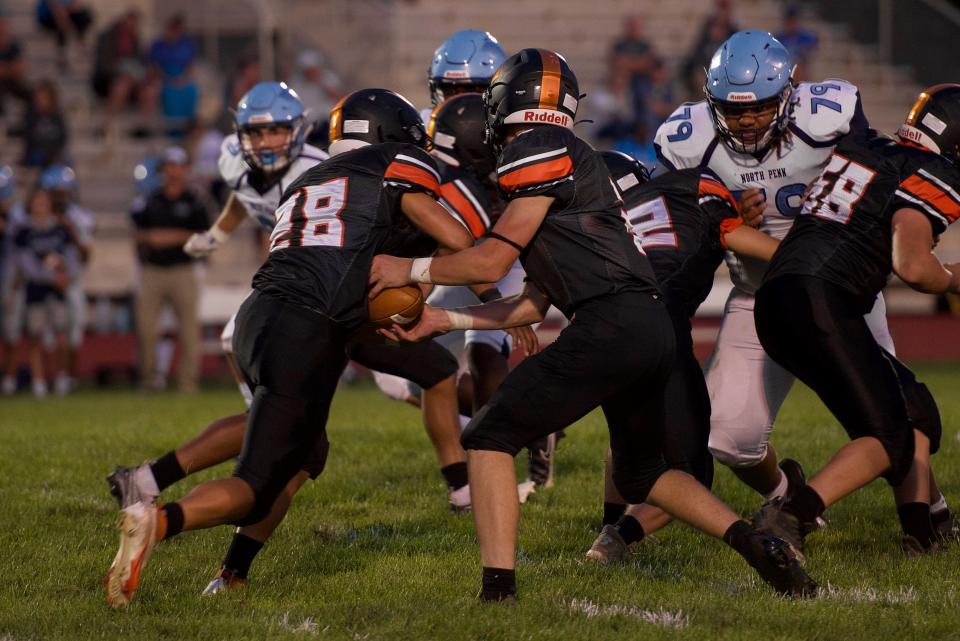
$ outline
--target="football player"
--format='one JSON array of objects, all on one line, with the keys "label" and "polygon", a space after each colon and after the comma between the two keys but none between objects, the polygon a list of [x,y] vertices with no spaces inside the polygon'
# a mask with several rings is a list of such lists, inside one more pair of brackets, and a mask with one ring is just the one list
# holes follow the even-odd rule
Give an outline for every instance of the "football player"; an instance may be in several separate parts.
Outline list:
[{"label": "football player", "polygon": [[[660,166],[666,170],[694,167],[710,168],[739,199],[742,215],[774,238],[783,238],[799,212],[803,191],[825,166],[835,145],[844,134],[868,127],[856,86],[833,78],[820,83],[792,82],[793,62],[787,50],[767,32],[745,31],[732,35],[712,57],[706,78],[706,100],[682,105],[659,127],[655,142]],[[709,447],[716,460],[730,467],[739,478],[769,501],[803,485],[802,469],[797,465],[778,467],[776,454],[769,442],[773,421],[794,380],[792,375],[765,354],[757,338],[753,316],[754,294],[768,263],[728,252],[727,262],[734,285],[726,304],[721,329],[705,374],[712,407]],[[879,296],[867,319],[879,342],[892,352],[893,346],[887,329],[883,299]]]},{"label": "football player", "polygon": [[873,337],[863,317],[893,271],[913,289],[928,293],[960,292],[960,264],[942,265],[932,251],[938,236],[960,217],[960,85],[940,84],[921,92],[894,141],[870,131],[849,133],[838,145],[805,199],[800,215],[773,258],[756,298],[757,333],[769,356],[812,388],[852,438],[812,479],[787,500],[768,504],[754,517],[757,526],[786,540],[802,558],[804,539],[815,519],[828,507],[881,475],[892,486],[903,531],[902,548],[911,556],[937,549],[940,542],[931,518],[928,457],[939,448],[941,425],[936,405],[929,391]]},{"label": "football player", "polygon": [[663,427],[663,390],[674,359],[674,332],[650,265],[622,217],[619,201],[601,156],[572,132],[580,94],[575,76],[560,55],[544,49],[525,49],[505,60],[485,94],[488,136],[502,150],[497,171],[499,189],[509,204],[484,243],[450,256],[414,260],[378,255],[370,270],[371,296],[385,287],[412,283],[468,284],[501,278],[519,256],[529,280],[523,294],[480,306],[446,310],[426,306],[418,323],[407,331],[397,325],[392,330],[407,341],[454,329],[502,328],[539,321],[552,303],[571,321],[554,343],[515,368],[490,400],[473,419],[462,437],[468,456],[475,522],[483,564],[482,599],[494,601],[516,601],[515,548],[519,509],[513,458],[526,443],[564,428],[600,405],[607,418],[613,453],[613,478],[622,496],[635,504],[645,500],[729,543],[780,592],[795,594],[812,594],[817,587],[788,554],[782,540],[761,536],[686,472],[668,469],[660,446]]},{"label": "football player", "polygon": [[184,531],[227,523],[254,524],[269,516],[276,501],[312,456],[326,454],[325,422],[336,385],[348,359],[347,346],[351,335],[366,321],[367,274],[374,255],[381,250],[422,249],[426,235],[448,249],[464,249],[474,241],[437,201],[440,180],[431,157],[424,151],[430,144],[418,113],[403,97],[384,89],[369,89],[349,95],[331,113],[331,159],[300,176],[284,193],[270,238],[270,255],[253,279],[254,289],[237,314],[234,344],[238,367],[255,391],[243,448],[234,477],[201,484],[183,499],[160,507],[142,499],[121,509],[121,545],[105,580],[108,602],[117,607],[128,605],[155,543]]},{"label": "football player", "polygon": [[[447,487],[449,504],[453,511],[467,511],[471,503],[464,452],[459,444],[459,424],[457,418],[456,384],[457,362],[447,350],[434,343],[408,349],[353,340],[349,347],[350,358],[371,369],[410,379],[421,389],[424,426],[434,446]],[[197,437],[154,461],[135,468],[117,467],[107,479],[122,508],[138,500],[152,501],[163,490],[187,476],[235,457],[240,453],[248,414],[239,414],[214,421]],[[285,489],[268,518],[260,523],[238,528],[218,573],[206,588],[204,594],[214,594],[245,582],[252,562],[283,517],[294,495],[307,479],[316,478],[322,471],[327,452],[324,444]],[[245,121],[264,121],[263,112],[270,109],[275,120],[284,122],[288,115],[303,112],[295,93],[279,83],[262,83],[265,94],[273,100],[241,100]],[[344,123],[365,115],[360,94],[353,97],[344,118],[342,104],[333,111],[338,114],[331,132],[331,140],[342,140]],[[412,227],[404,237],[400,229],[395,230],[395,242],[402,247],[405,237],[420,238],[418,251],[429,249],[437,245]],[[248,189],[244,197],[258,206],[248,212],[265,212],[269,201],[257,200]],[[210,242],[196,236],[205,256],[224,240]],[[237,225],[229,202],[220,221],[227,220],[231,230]],[[233,327],[232,318],[222,336],[225,349],[230,349]],[[232,162],[221,159],[221,168],[232,169]],[[245,381],[241,388],[251,400],[252,395]],[[482,292],[485,298],[495,289]],[[350,146],[341,142],[336,149]],[[266,224],[265,213],[260,222]],[[225,154],[231,149],[224,145]]]},{"label": "football player", "polygon": [[[66,165],[52,165],[43,171],[39,179],[40,187],[50,193],[55,210],[60,213],[60,218],[70,235],[81,261],[81,265],[85,265],[89,262],[95,228],[94,214],[77,203],[77,183],[75,171]],[[68,315],[67,346],[65,376],[57,379],[55,385],[57,394],[64,395],[70,392],[76,384],[77,357],[83,341],[86,326],[87,302],[81,280],[77,277],[65,291]]]},{"label": "football player", "polygon": [[[629,223],[640,240],[656,275],[674,328],[677,345],[675,361],[665,392],[665,403],[671,410],[664,442],[664,455],[671,467],[688,472],[708,488],[712,486],[713,462],[707,446],[710,429],[710,401],[701,368],[694,354],[690,319],[712,289],[715,272],[722,262],[725,249],[741,255],[769,261],[779,242],[752,227],[743,225],[736,202],[732,195],[710,170],[693,168],[664,173],[651,181],[645,166],[621,152],[603,151],[601,155],[622,198]],[[634,543],[668,523],[670,517],[657,508],[647,505],[631,506],[629,512],[610,481],[609,455],[605,488],[603,528],[586,557],[606,564],[621,560]]]},{"label": "football player", "polygon": [[[17,364],[17,352],[22,328],[23,298],[22,287],[18,282],[18,272],[14,252],[14,240],[18,222],[22,222],[23,214],[22,207],[14,203],[16,191],[16,176],[10,165],[0,165],[0,343],[3,353],[0,369],[2,377],[2,395],[13,395],[17,389],[16,372]],[[19,210],[19,221],[16,214]]]}]

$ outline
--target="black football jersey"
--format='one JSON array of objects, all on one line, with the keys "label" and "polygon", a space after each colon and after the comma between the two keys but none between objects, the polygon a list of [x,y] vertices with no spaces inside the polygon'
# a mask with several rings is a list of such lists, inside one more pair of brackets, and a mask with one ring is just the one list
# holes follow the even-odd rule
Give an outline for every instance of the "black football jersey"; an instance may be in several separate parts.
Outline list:
[{"label": "black football jersey", "polygon": [[788,274],[806,275],[822,278],[854,293],[868,312],[892,271],[892,216],[898,209],[908,208],[917,210],[929,219],[936,237],[960,216],[960,171],[939,155],[909,143],[897,142],[870,130],[844,138],[836,148],[827,166],[809,188],[800,215],[773,258],[765,280]]},{"label": "black football jersey", "polygon": [[711,290],[715,273],[724,258],[724,235],[742,224],[735,199],[715,174],[707,170],[692,168],[663,173],[639,186],[632,174],[622,177],[616,185],[622,194],[627,217],[641,243],[654,270],[666,303],[672,312],[684,318],[692,316]]},{"label": "black football jersey", "polygon": [[549,196],[555,199],[538,231],[519,256],[528,278],[547,295],[551,303],[569,318],[582,302],[605,295],[630,290],[659,295],[653,270],[623,215],[620,199],[612,184],[605,164],[597,152],[567,129],[551,125],[541,125],[520,134],[504,148],[497,171],[499,189],[505,200],[533,196]]},{"label": "black football jersey", "polygon": [[424,235],[410,223],[399,207],[401,198],[405,192],[426,192],[437,198],[440,192],[439,175],[432,157],[412,144],[387,143],[364,147],[332,157],[302,174],[285,192],[276,213],[276,225],[271,235],[270,256],[254,277],[253,288],[309,308],[349,327],[355,326],[366,319],[366,297],[368,276],[373,257],[380,253],[420,255]]},{"label": "black football jersey", "polygon": [[437,160],[441,180],[440,203],[450,211],[458,221],[468,229],[476,240],[483,237],[492,225],[491,218],[491,200],[487,189],[468,170]]}]

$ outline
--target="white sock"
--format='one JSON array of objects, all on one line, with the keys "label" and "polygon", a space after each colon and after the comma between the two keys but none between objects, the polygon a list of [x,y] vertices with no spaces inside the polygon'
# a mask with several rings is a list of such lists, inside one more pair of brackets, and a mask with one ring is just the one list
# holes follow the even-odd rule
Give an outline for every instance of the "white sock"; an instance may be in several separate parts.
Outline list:
[{"label": "white sock", "polygon": [[765,500],[769,501],[774,499],[783,497],[787,491],[789,483],[785,474],[778,467],[778,471],[780,474],[780,480],[776,487],[769,493],[764,495]]},{"label": "white sock", "polygon": [[935,502],[930,505],[930,510],[931,514],[935,514],[944,511],[948,509],[948,506],[944,496],[943,496],[941,492],[939,499]]},{"label": "white sock", "polygon": [[142,494],[146,495],[151,499],[159,495],[160,491],[149,464],[143,464],[137,468],[134,474],[135,481],[138,488]]}]

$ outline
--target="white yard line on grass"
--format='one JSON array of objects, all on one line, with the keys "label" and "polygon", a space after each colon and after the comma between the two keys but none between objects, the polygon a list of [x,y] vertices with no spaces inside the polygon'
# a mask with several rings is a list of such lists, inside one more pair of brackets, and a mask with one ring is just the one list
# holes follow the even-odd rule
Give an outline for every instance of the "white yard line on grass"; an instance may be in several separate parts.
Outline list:
[{"label": "white yard line on grass", "polygon": [[882,590],[866,587],[841,588],[829,584],[820,587],[818,598],[850,603],[883,603],[893,605],[911,603],[919,601],[919,595],[913,587],[903,586],[896,590]]},{"label": "white yard line on grass", "polygon": [[667,611],[662,608],[653,611],[634,606],[629,606],[616,604],[604,605],[585,599],[574,599],[569,602],[569,607],[573,610],[583,614],[590,618],[601,616],[624,616],[637,619],[652,624],[677,629],[683,629],[689,625],[689,616],[681,610],[674,612]]}]

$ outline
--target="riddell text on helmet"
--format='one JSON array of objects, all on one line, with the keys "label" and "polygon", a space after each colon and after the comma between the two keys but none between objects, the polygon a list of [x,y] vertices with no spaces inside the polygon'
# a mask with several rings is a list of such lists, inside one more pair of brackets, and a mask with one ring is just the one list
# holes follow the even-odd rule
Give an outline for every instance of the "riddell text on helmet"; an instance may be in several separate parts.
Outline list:
[{"label": "riddell text on helmet", "polygon": [[524,122],[533,122],[550,123],[567,127],[570,120],[568,116],[559,112],[546,112],[542,111],[538,112],[532,111],[525,111],[523,118]]}]

